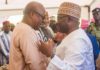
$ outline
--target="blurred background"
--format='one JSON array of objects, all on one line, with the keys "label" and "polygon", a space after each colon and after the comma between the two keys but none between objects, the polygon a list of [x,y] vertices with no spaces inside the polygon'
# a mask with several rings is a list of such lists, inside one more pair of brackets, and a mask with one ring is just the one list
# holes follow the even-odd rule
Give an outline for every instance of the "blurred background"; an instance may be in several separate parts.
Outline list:
[{"label": "blurred background", "polygon": [[23,12],[22,12],[24,7],[28,2],[33,1],[37,1],[43,4],[48,12],[50,17],[50,19],[55,19],[56,21],[57,12],[58,8],[61,3],[65,1],[69,2],[73,2],[80,5],[82,10],[81,15],[80,24],[81,22],[80,26],[86,27],[91,21],[94,21],[92,16],[91,11],[96,7],[100,7],[100,0],[0,0],[0,27],[2,27],[2,22],[6,20],[7,20],[16,25],[19,21],[20,22],[23,16]]}]

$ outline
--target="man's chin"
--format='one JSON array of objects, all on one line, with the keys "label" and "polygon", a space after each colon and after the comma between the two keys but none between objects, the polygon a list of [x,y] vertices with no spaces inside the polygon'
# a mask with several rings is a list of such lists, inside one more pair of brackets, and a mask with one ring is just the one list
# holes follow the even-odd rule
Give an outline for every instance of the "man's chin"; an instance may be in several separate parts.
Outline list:
[{"label": "man's chin", "polygon": [[10,32],[8,31],[3,31],[7,34]]},{"label": "man's chin", "polygon": [[38,30],[39,30],[39,27],[37,27],[33,29]]}]

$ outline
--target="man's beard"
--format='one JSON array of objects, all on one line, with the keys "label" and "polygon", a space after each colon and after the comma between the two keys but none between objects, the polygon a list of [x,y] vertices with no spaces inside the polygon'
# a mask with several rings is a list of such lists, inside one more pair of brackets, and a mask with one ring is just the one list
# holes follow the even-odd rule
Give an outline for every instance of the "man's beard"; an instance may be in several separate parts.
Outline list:
[{"label": "man's beard", "polygon": [[67,33],[69,29],[66,24],[67,23],[58,23],[57,25],[59,29],[58,31],[62,33]]},{"label": "man's beard", "polygon": [[3,31],[7,34],[10,32],[8,31]]},{"label": "man's beard", "polygon": [[95,23],[96,26],[99,27],[100,27],[100,20],[96,20]]}]

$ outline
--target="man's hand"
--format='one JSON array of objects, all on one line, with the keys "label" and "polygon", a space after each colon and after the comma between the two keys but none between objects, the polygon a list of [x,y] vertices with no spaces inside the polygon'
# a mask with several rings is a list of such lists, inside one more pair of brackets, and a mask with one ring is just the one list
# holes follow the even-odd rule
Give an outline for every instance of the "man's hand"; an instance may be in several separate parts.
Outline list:
[{"label": "man's hand", "polygon": [[54,38],[55,41],[60,42],[61,42],[64,37],[65,37],[63,33],[59,32],[57,32]]},{"label": "man's hand", "polygon": [[40,41],[39,48],[40,51],[48,57],[50,57],[53,53],[54,43],[52,39],[50,39],[46,42]]}]

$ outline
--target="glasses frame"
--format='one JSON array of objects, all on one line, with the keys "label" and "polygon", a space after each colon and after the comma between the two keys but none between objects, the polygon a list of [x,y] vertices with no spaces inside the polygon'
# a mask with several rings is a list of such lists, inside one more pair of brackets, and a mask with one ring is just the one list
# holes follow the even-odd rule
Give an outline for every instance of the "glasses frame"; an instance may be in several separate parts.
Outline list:
[{"label": "glasses frame", "polygon": [[38,15],[44,20],[45,18],[46,17],[40,14],[40,13],[33,9],[32,12],[36,13]]}]

